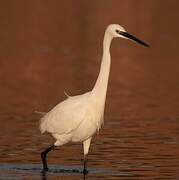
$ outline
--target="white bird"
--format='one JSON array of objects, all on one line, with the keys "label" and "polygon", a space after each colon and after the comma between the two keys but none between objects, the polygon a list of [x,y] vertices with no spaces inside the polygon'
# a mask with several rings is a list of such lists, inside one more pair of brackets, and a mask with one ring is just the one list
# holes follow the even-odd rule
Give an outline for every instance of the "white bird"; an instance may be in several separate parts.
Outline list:
[{"label": "white bird", "polygon": [[89,151],[91,140],[93,136],[101,127],[103,123],[103,119],[105,104],[108,81],[110,70],[111,59],[110,52],[110,47],[112,39],[117,37],[126,39],[130,39],[139,43],[147,47],[150,47],[140,40],[126,32],[124,28],[117,24],[110,24],[106,29],[104,37],[103,46],[103,52],[101,65],[99,75],[95,84],[94,88],[90,91],[84,94],[75,96],[68,96],[67,99],[61,102],[55,106],[52,110],[47,113],[41,118],[40,125],[40,129],[41,133],[48,132],[56,139],[55,143],[42,152],[41,155],[44,171],[47,171],[48,169],[46,158],[47,153],[52,150],[57,146],[61,146],[69,142],[82,142],[84,151],[84,168],[83,173],[87,173],[86,158]]}]

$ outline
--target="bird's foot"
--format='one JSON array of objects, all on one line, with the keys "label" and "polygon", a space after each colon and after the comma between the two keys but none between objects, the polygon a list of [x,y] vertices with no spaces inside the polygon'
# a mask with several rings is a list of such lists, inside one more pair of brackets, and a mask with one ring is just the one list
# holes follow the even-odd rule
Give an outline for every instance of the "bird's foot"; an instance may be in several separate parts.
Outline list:
[{"label": "bird's foot", "polygon": [[45,172],[49,171],[48,167],[43,167],[43,170],[41,171]]},{"label": "bird's foot", "polygon": [[49,171],[49,169],[47,168],[42,169],[45,171]]},{"label": "bird's foot", "polygon": [[88,170],[87,169],[83,169],[83,174],[85,174],[85,176],[88,172]]}]

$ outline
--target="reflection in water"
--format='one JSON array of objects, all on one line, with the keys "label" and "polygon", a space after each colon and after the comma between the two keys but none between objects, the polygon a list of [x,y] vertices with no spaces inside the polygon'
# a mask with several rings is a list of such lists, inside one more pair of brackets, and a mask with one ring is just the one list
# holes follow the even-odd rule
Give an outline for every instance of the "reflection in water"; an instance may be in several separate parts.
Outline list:
[{"label": "reflection in water", "polygon": [[47,176],[46,171],[43,171],[41,172],[42,180],[47,180]]},{"label": "reflection in water", "polygon": [[[179,166],[179,92],[178,78],[179,76],[178,45],[179,37],[178,12],[179,1],[146,0],[130,1],[132,0],[118,1],[114,0],[106,1],[100,0],[96,1],[92,0],[87,3],[82,0],[56,1],[52,3],[46,0],[42,1],[18,1],[2,1],[0,8],[0,65],[1,69],[0,74],[0,122],[1,126],[0,137],[0,179],[15,179],[15,177],[28,179],[32,176],[33,180],[38,180],[46,177],[41,175],[40,153],[47,145],[53,141],[50,136],[39,134],[39,116],[34,113],[35,109],[46,112],[59,102],[65,98],[64,90],[71,95],[80,94],[89,90],[93,85],[99,71],[103,35],[106,25],[113,23],[118,23],[125,27],[130,33],[139,36],[152,46],[149,51],[133,43],[121,40],[113,42],[111,49],[112,59],[112,66],[106,105],[105,118],[105,125],[102,132],[97,135],[92,143],[89,156],[89,166],[91,170],[86,179],[173,179],[178,178]],[[70,169],[78,169],[77,165],[81,166],[79,159],[82,159],[82,147],[78,144],[71,144],[58,148],[48,159],[52,169],[69,169],[53,165],[71,165]],[[82,178],[82,173],[68,173],[68,174],[48,172],[47,176],[48,180],[56,180],[60,177],[71,180]]]},{"label": "reflection in water", "polygon": [[[43,171],[42,170],[41,175],[42,180],[48,180],[48,175],[47,177],[48,172],[47,171]],[[83,180],[86,180],[87,174],[88,173],[81,173],[82,175]],[[66,172],[71,176],[73,175],[68,172],[70,171]],[[64,170],[63,173],[65,173]]]},{"label": "reflection in water", "polygon": [[87,173],[83,173],[83,169],[78,167],[72,166],[62,166],[54,165],[49,167],[51,168],[47,171],[43,171],[41,165],[33,164],[19,164],[5,163],[1,163],[0,166],[0,170],[1,178],[5,179],[3,180],[10,179],[12,180],[19,179],[22,177],[27,178],[31,176],[31,178],[37,179],[41,179],[45,180],[49,179],[53,177],[79,177],[83,179],[87,179],[88,176],[97,175],[109,176],[113,175],[124,177],[122,176],[129,177],[132,175],[129,173],[119,172],[108,169],[102,169],[90,168],[89,172]]},{"label": "reflection in water", "polygon": [[69,176],[73,176],[74,173],[77,174],[75,173],[80,174],[81,174],[83,179],[84,180],[86,179],[88,172],[84,173],[84,172],[77,169],[67,169],[69,170],[65,169],[55,170],[54,169],[52,170],[44,171],[43,169],[41,172],[41,176],[42,180],[48,180],[48,173],[57,173],[59,176],[62,172],[62,174],[68,174]]}]

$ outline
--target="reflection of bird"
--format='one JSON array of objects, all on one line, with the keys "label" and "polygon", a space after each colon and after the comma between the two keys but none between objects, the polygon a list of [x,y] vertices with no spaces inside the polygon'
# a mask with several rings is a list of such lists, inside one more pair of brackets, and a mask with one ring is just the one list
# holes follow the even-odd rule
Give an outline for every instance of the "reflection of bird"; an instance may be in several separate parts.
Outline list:
[{"label": "reflection of bird", "polygon": [[46,159],[47,153],[52,150],[57,146],[63,145],[69,142],[82,142],[84,150],[84,173],[88,172],[87,171],[86,164],[86,157],[88,153],[92,137],[100,128],[103,122],[103,118],[105,103],[107,88],[108,84],[108,80],[110,69],[110,64],[111,60],[110,53],[110,46],[112,39],[117,37],[126,39],[130,39],[139,43],[147,47],[149,46],[143,42],[135,37],[127,33],[124,28],[117,24],[113,24],[108,26],[105,32],[103,44],[103,53],[101,65],[99,75],[97,79],[96,83],[93,89],[85,94],[74,96],[68,96],[67,99],[57,105],[49,112],[45,114],[42,118],[40,122],[40,129],[42,133],[47,132],[51,133],[56,140],[54,144],[41,153],[43,164],[44,170],[48,170]]},{"label": "reflection of bird", "polygon": [[[48,178],[47,173],[46,175],[47,171],[42,171],[41,174],[41,180],[47,180]],[[86,173],[83,173],[83,180],[87,179],[86,178]],[[67,173],[70,173],[72,175],[73,172],[69,172],[69,170],[67,170]],[[64,171],[63,172],[64,174]],[[59,173],[60,173],[60,172],[59,171]]]}]

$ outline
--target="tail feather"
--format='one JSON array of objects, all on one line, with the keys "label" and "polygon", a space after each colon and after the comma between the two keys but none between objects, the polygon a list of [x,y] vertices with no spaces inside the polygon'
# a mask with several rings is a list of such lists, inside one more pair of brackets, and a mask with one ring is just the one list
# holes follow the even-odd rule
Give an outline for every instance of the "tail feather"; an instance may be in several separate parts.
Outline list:
[{"label": "tail feather", "polygon": [[46,130],[46,122],[44,116],[48,113],[39,111],[34,111],[35,113],[40,115],[43,116],[40,120],[39,126],[41,134],[42,133],[43,134]]},{"label": "tail feather", "polygon": [[41,118],[40,121],[40,127],[39,125],[40,129],[40,130],[42,134],[45,133],[46,129],[46,122],[44,118]]}]

